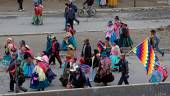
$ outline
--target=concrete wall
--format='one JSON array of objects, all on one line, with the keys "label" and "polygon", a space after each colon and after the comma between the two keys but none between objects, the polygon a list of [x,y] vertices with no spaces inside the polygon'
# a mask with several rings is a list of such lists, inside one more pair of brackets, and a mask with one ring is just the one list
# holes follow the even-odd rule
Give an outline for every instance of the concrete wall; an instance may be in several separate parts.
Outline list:
[{"label": "concrete wall", "polygon": [[161,83],[159,84],[145,84],[137,85],[121,86],[113,86],[103,87],[99,87],[83,89],[78,89],[62,90],[45,91],[43,92],[32,92],[16,94],[11,94],[1,95],[4,96],[170,96],[170,83]]}]

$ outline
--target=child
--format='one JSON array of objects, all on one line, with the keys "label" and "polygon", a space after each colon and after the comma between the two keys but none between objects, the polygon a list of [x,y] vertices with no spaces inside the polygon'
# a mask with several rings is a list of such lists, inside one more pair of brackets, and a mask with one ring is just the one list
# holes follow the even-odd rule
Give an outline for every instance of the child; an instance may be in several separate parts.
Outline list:
[{"label": "child", "polygon": [[153,48],[157,50],[162,56],[164,56],[164,52],[161,51],[159,47],[160,40],[156,34],[156,31],[154,30],[149,31],[151,32],[150,42]]}]

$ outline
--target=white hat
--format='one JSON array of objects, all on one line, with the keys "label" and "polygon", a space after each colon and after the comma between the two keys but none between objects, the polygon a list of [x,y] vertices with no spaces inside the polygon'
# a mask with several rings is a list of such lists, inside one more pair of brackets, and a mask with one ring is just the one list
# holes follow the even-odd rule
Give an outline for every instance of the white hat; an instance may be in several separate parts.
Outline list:
[{"label": "white hat", "polygon": [[76,70],[79,66],[77,64],[73,64],[71,69],[69,70],[72,72],[76,71]]},{"label": "white hat", "polygon": [[9,37],[9,38],[6,39],[12,41],[13,39]]},{"label": "white hat", "polygon": [[30,46],[29,45],[25,45],[26,48],[29,49],[30,49]]},{"label": "white hat", "polygon": [[155,65],[160,66],[160,63],[157,61],[155,64]]},{"label": "white hat", "polygon": [[42,57],[38,56],[34,58],[39,61],[43,61]]},{"label": "white hat", "polygon": [[68,48],[70,48],[74,50],[74,49],[73,45],[70,44],[69,46],[68,44]]}]

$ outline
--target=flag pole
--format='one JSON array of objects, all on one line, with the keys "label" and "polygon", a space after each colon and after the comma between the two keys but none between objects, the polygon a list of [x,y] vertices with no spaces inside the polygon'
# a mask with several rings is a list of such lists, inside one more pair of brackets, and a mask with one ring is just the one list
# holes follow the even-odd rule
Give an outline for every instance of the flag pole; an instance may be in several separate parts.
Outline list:
[{"label": "flag pole", "polygon": [[127,54],[128,56],[134,49],[135,48],[139,46],[139,45],[143,43],[147,38],[148,40],[148,37],[145,39],[140,43],[130,50]]}]

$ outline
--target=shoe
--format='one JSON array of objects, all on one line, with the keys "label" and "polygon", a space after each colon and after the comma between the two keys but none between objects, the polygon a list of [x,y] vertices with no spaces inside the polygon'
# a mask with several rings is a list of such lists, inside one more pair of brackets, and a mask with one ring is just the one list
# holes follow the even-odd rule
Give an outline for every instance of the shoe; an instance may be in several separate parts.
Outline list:
[{"label": "shoe", "polygon": [[162,54],[162,58],[164,55],[164,51]]},{"label": "shoe", "polygon": [[80,22],[81,21],[77,21],[78,26]]},{"label": "shoe", "polygon": [[14,90],[9,90],[11,91],[7,91],[10,92],[14,92]]},{"label": "shoe", "polygon": [[21,12],[23,10],[20,9],[17,11]]}]

